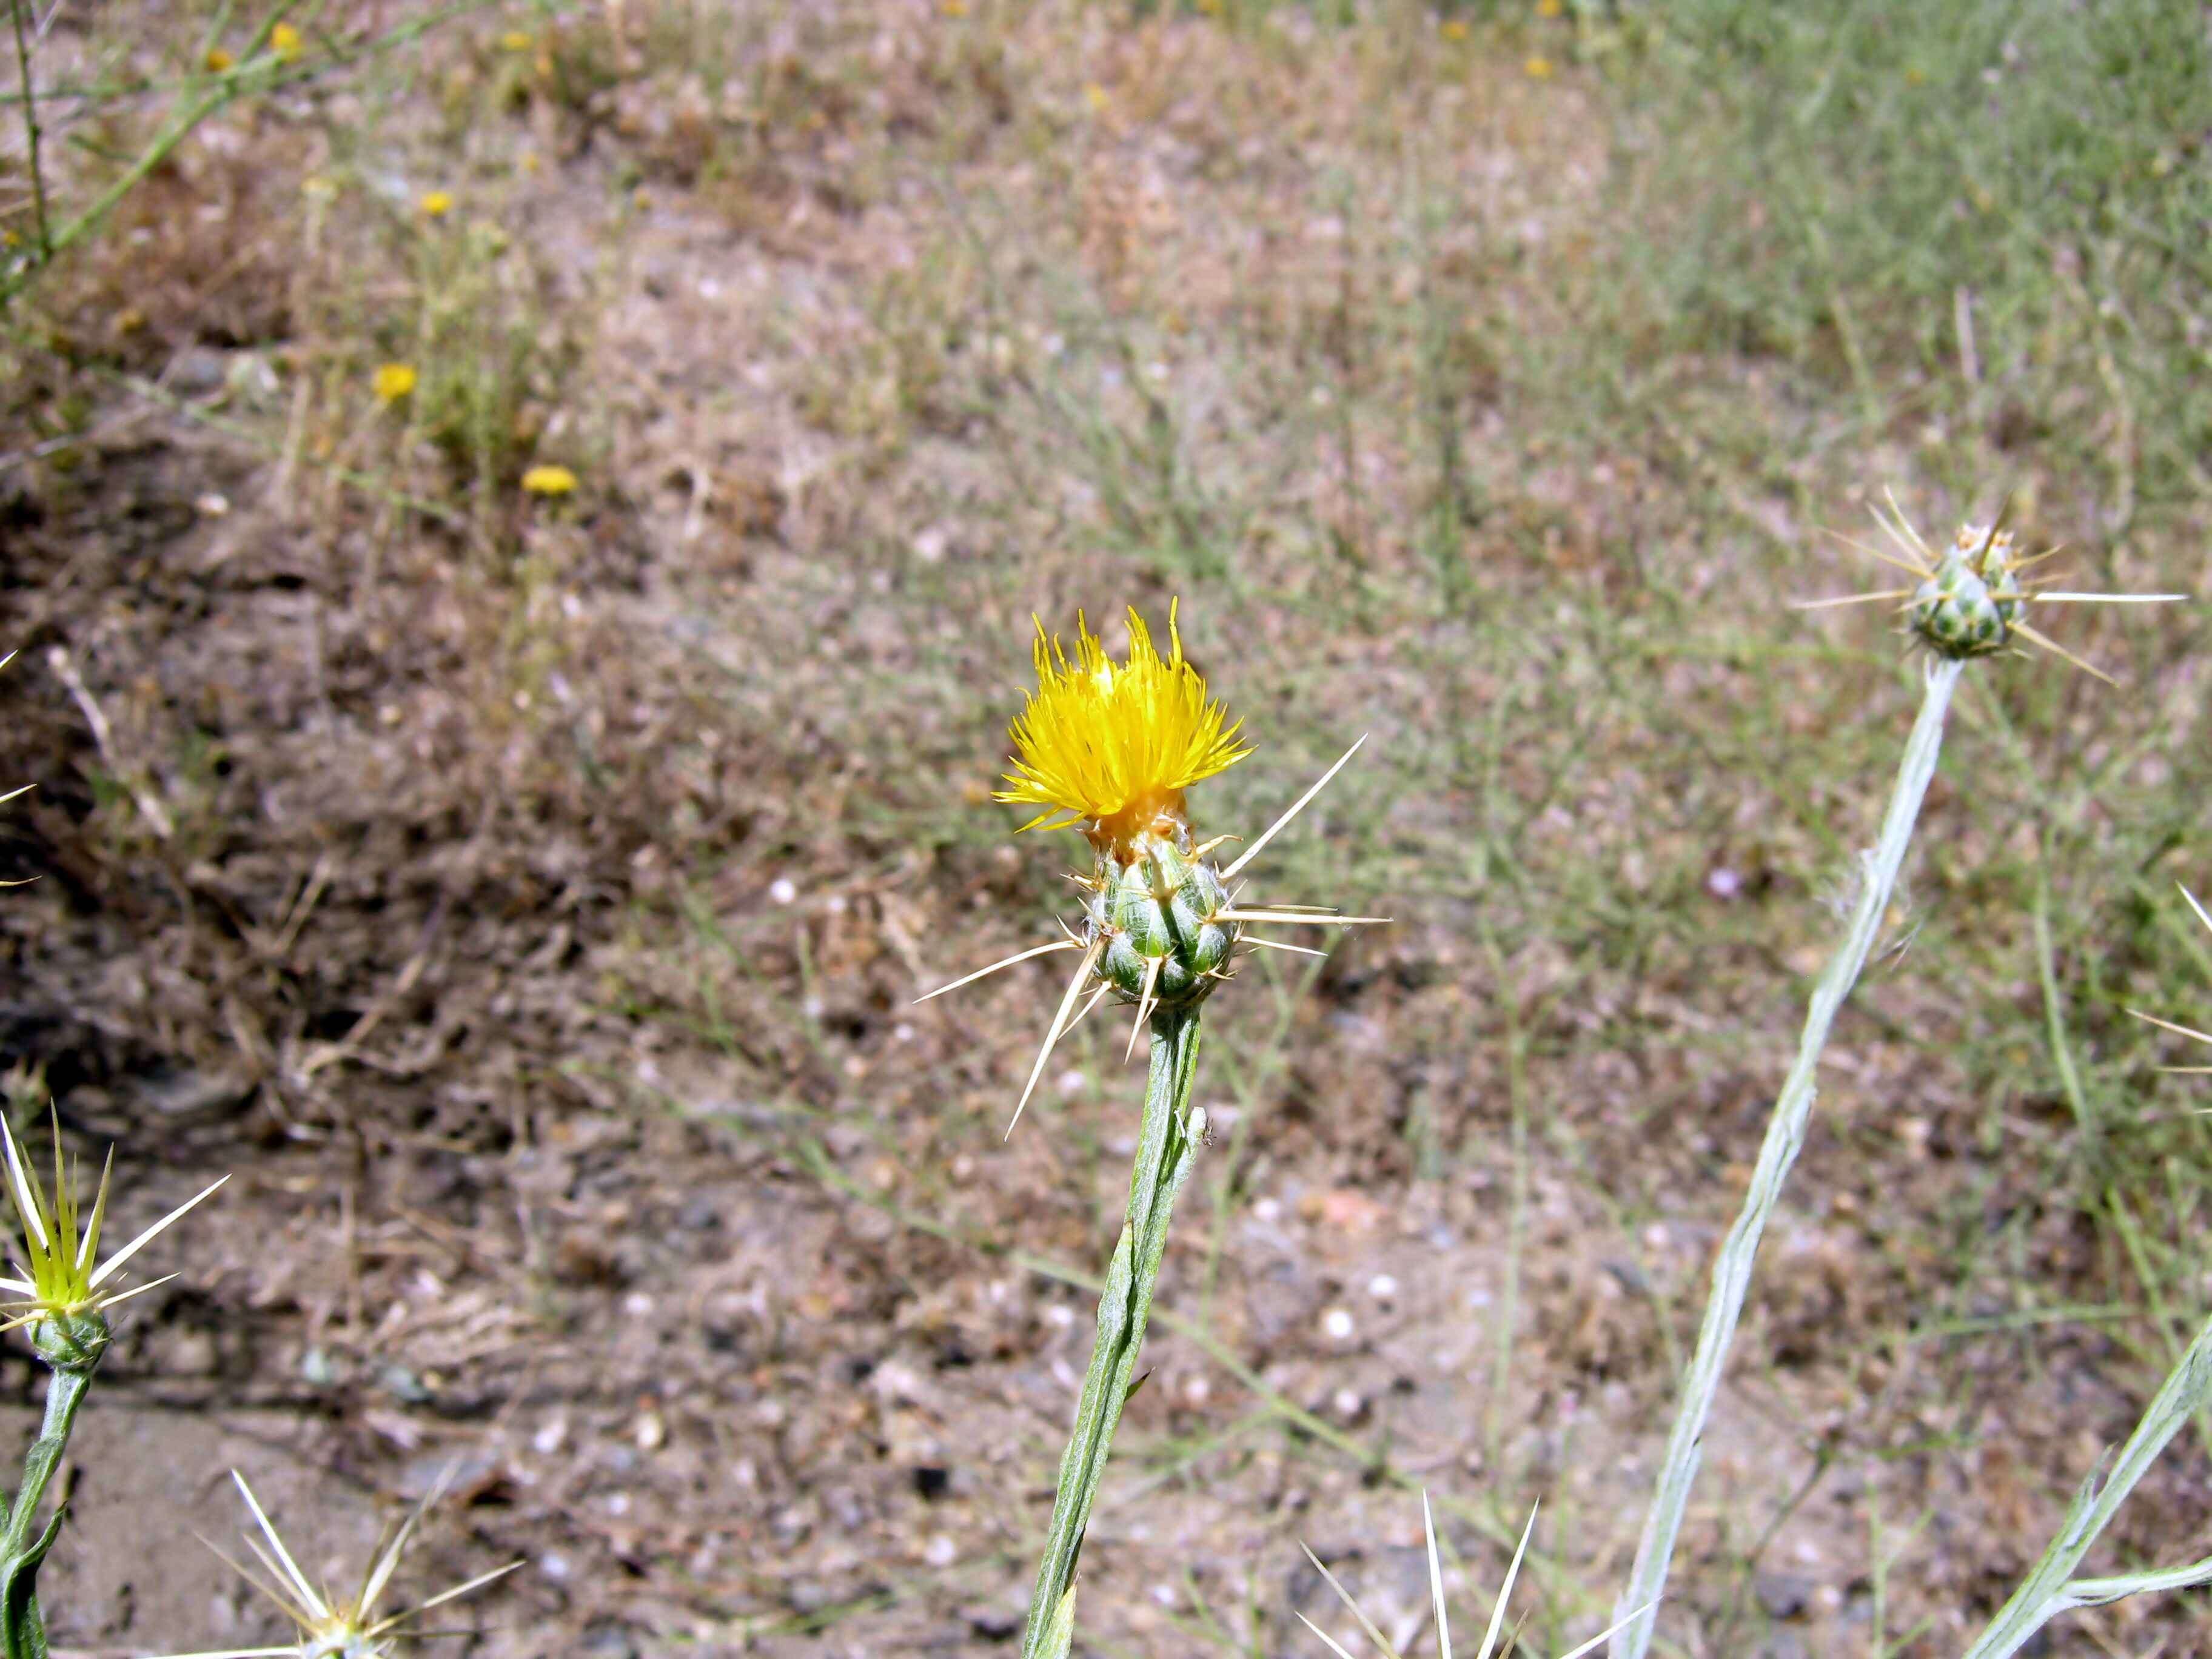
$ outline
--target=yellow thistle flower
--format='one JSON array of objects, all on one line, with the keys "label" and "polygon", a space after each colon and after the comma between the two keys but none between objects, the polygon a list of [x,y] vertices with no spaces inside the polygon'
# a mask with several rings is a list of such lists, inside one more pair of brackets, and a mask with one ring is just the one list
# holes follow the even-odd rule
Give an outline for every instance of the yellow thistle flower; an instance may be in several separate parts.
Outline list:
[{"label": "yellow thistle flower", "polygon": [[1183,791],[1244,758],[1252,751],[1182,651],[1174,605],[1170,605],[1170,655],[1161,657],[1140,615],[1128,611],[1131,643],[1127,660],[1116,664],[1081,620],[1073,661],[1039,623],[1033,653],[1039,684],[1010,728],[1016,757],[996,799],[1043,807],[1022,830],[1080,826],[1097,854],[1094,876],[1078,881],[1087,892],[1080,929],[1066,928],[1066,937],[1018,952],[927,994],[921,1002],[1035,957],[1070,951],[1081,953],[1014,1112],[1018,1121],[1057,1042],[1109,992],[1136,1006],[1138,1030],[1157,1009],[1194,1007],[1231,975],[1238,951],[1250,945],[1323,956],[1310,947],[1249,934],[1248,925],[1349,927],[1387,919],[1342,915],[1328,906],[1243,907],[1231,884],[1353,757],[1364,737],[1224,868],[1211,856],[1231,836],[1193,845]]},{"label": "yellow thistle flower", "polygon": [[62,1153],[57,1117],[54,1121],[53,1188],[51,1197],[34,1186],[4,1115],[0,1115],[0,1142],[4,1142],[8,1188],[19,1221],[27,1267],[18,1266],[19,1278],[0,1277],[0,1290],[13,1299],[0,1305],[8,1316],[0,1331],[53,1322],[60,1328],[64,1349],[83,1348],[76,1358],[88,1365],[106,1338],[104,1323],[86,1324],[111,1306],[167,1282],[173,1274],[120,1292],[108,1287],[115,1274],[146,1244],[225,1183],[225,1175],[136,1237],[131,1242],[95,1267],[112,1160],[112,1148],[101,1175],[92,1210],[80,1231],[74,1176]]},{"label": "yellow thistle flower", "polygon": [[569,468],[556,465],[542,465],[527,469],[520,479],[521,487],[526,493],[546,496],[560,496],[574,493],[580,484],[577,477]]},{"label": "yellow thistle flower", "polygon": [[233,1478],[252,1512],[261,1537],[246,1534],[246,1541],[267,1576],[265,1579],[233,1561],[229,1564],[287,1614],[299,1629],[298,1639],[288,1644],[228,1650],[174,1657],[178,1659],[392,1659],[408,1633],[402,1627],[423,1613],[461,1597],[516,1570],[524,1563],[517,1561],[447,1589],[411,1607],[379,1617],[374,1611],[422,1514],[444,1492],[442,1479],[373,1560],[359,1594],[349,1601],[335,1598],[307,1578],[242,1476],[234,1470]]},{"label": "yellow thistle flower", "polygon": [[373,389],[379,400],[387,404],[394,403],[410,395],[417,384],[417,372],[411,365],[395,362],[383,364],[377,368],[373,375]]},{"label": "yellow thistle flower", "polygon": [[270,52],[281,61],[289,64],[297,62],[304,52],[304,41],[300,31],[291,24],[279,21],[270,29],[268,42]]},{"label": "yellow thistle flower", "polygon": [[507,32],[501,35],[500,44],[503,49],[510,52],[520,53],[531,51],[535,44],[533,36],[526,32],[517,30]]},{"label": "yellow thistle flower", "polygon": [[422,215],[434,219],[441,218],[450,213],[454,204],[454,199],[449,191],[441,189],[428,191],[421,198],[418,205]]},{"label": "yellow thistle flower", "polygon": [[1127,662],[1116,665],[1080,617],[1073,664],[1039,621],[1032,656],[1040,684],[1011,727],[1015,763],[996,799],[1043,807],[1022,830],[1080,825],[1099,851],[1127,853],[1138,836],[1184,824],[1184,792],[1190,785],[1221,772],[1252,752],[1219,702],[1210,699],[1203,677],[1182,657],[1175,607],[1170,605],[1170,657],[1161,657],[1140,615],[1129,610],[1130,646]]},{"label": "yellow thistle flower", "polygon": [[212,47],[208,50],[204,59],[204,66],[209,72],[217,74],[227,72],[234,66],[235,59],[231,52],[222,47]]},{"label": "yellow thistle flower", "polygon": [[1524,73],[1530,78],[1540,81],[1547,81],[1552,78],[1555,72],[1555,66],[1551,59],[1542,55],[1532,55],[1526,59],[1523,65]]}]

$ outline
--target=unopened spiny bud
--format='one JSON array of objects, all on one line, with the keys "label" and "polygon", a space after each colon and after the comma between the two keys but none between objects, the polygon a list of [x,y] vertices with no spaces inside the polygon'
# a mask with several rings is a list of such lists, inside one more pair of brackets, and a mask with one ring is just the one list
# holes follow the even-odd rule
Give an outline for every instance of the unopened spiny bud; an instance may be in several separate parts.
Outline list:
[{"label": "unopened spiny bud", "polygon": [[2012,537],[2008,532],[1968,525],[1960,527],[1954,544],[1942,556],[1933,574],[1922,582],[1912,596],[1909,614],[1911,626],[1922,641],[1940,655],[1959,659],[1992,654],[2007,647],[2027,603],[2018,577]]},{"label": "unopened spiny bud", "polygon": [[1132,1001],[1151,996],[1164,1005],[1192,1005],[1204,998],[1222,975],[1237,938],[1235,924],[1218,918],[1229,906],[1228,892],[1212,860],[1193,857],[1186,830],[1144,835],[1124,858],[1103,855],[1099,861],[1097,890],[1086,905],[1086,944],[1103,939],[1096,969],[1099,975]]}]

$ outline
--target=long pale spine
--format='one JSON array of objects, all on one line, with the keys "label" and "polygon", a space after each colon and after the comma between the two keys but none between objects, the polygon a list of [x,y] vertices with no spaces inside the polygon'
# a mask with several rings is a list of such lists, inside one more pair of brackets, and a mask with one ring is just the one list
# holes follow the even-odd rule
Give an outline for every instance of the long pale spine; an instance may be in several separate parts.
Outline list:
[{"label": "long pale spine", "polygon": [[1161,1010],[1152,1017],[1150,1071],[1125,1223],[1106,1273],[1098,1310],[1097,1340],[1061,1464],[1049,1530],[1033,1595],[1023,1647],[1024,1659],[1063,1659],[1073,1638],[1073,1588],[1079,1553],[1124,1404],[1131,1389],[1176,1198],[1195,1160],[1196,1144],[1190,1136],[1189,1106],[1199,1039],[1199,1013],[1195,1006]]},{"label": "long pale spine", "polygon": [[1946,715],[1963,662],[1939,658],[1925,672],[1923,696],[1875,848],[1863,858],[1862,881],[1845,935],[1814,988],[1794,1063],[1779,1093],[1745,1201],[1717,1260],[1706,1310],[1629,1583],[1616,1607],[1616,1617],[1625,1620],[1611,1644],[1611,1659],[1644,1659],[1702,1452],[1703,1437],[1749,1284],[1762,1232],[1802,1146],[1816,1094],[1815,1070],[1835,1015],[1862,971],[1887,908],[1939,754]]},{"label": "long pale spine", "polygon": [[2208,1322],[2168,1376],[2130,1437],[2117,1454],[2101,1486],[2094,1474],[2080,1488],[2049,1548],[1963,1659],[2008,1659],[2056,1615],[2074,1608],[2099,1605],[2144,1591],[2178,1589],[2212,1580],[2212,1559],[2174,1569],[2100,1579],[2075,1579],[2074,1571],[2149,1467],[2183,1426],[2212,1398],[2212,1322]]}]

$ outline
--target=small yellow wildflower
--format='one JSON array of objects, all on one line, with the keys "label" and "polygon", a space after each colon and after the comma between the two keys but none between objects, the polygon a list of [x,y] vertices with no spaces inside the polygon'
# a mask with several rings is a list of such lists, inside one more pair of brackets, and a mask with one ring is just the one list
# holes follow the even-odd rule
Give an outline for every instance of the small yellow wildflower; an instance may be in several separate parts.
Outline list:
[{"label": "small yellow wildflower", "polygon": [[1469,38],[1470,27],[1464,19],[1453,18],[1443,21],[1439,26],[1439,32],[1443,38],[1456,42],[1464,41]]},{"label": "small yellow wildflower", "polygon": [[528,469],[521,477],[521,487],[526,493],[546,496],[561,496],[574,493],[580,481],[571,469],[557,465],[541,465]]},{"label": "small yellow wildflower", "polygon": [[1116,665],[1080,618],[1073,663],[1038,622],[1033,658],[1040,684],[1011,727],[1016,757],[996,799],[1043,808],[1023,830],[1079,825],[1103,853],[1183,821],[1183,793],[1190,785],[1224,769],[1251,753],[1220,703],[1209,698],[1204,678],[1183,657],[1172,605],[1170,658],[1158,654],[1142,617],[1129,610],[1130,647],[1127,662]]},{"label": "small yellow wildflower", "polygon": [[279,21],[271,28],[268,42],[270,51],[282,63],[295,63],[301,58],[304,49],[303,39],[297,28],[289,23]]},{"label": "small yellow wildflower", "polygon": [[455,200],[448,191],[440,189],[428,191],[420,198],[419,210],[428,217],[441,218],[451,212]]},{"label": "small yellow wildflower", "polygon": [[941,9],[945,15],[954,18],[964,17],[968,12],[967,0],[942,0]]},{"label": "small yellow wildflower", "polygon": [[1091,109],[1096,112],[1103,112],[1109,104],[1109,94],[1104,88],[1097,82],[1086,83],[1084,88],[1084,95]]},{"label": "small yellow wildflower", "polygon": [[1536,9],[1537,16],[1546,19],[1553,19],[1559,17],[1564,10],[1563,0],[1538,0]]},{"label": "small yellow wildflower", "polygon": [[204,66],[209,72],[219,74],[226,72],[234,66],[235,59],[232,53],[222,47],[211,47],[207,52],[204,59]]},{"label": "small yellow wildflower", "polygon": [[1552,78],[1555,72],[1555,66],[1551,59],[1542,55],[1532,55],[1526,59],[1523,65],[1524,72],[1529,78],[1540,81],[1547,81]]},{"label": "small yellow wildflower", "polygon": [[417,384],[417,372],[412,366],[400,362],[387,362],[377,368],[373,375],[373,389],[379,400],[387,404],[392,404],[410,395]]},{"label": "small yellow wildflower", "polygon": [[535,44],[533,38],[529,33],[517,30],[507,32],[501,36],[500,44],[503,49],[510,52],[520,53],[529,52]]}]

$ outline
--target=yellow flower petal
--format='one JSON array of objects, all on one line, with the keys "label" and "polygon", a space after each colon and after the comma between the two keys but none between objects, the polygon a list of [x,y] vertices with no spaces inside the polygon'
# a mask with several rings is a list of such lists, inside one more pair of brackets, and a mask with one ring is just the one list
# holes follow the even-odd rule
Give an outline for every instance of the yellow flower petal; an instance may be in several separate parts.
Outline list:
[{"label": "yellow flower petal", "polygon": [[434,190],[423,195],[419,203],[420,210],[426,216],[434,218],[442,217],[451,211],[454,204],[453,198],[447,191]]},{"label": "yellow flower petal", "polygon": [[541,465],[530,469],[522,476],[521,487],[526,492],[535,495],[554,496],[569,495],[577,489],[579,481],[575,474],[567,467],[556,465]]},{"label": "yellow flower petal", "polygon": [[1101,849],[1125,848],[1138,836],[1182,823],[1183,790],[1245,757],[1250,751],[1220,703],[1210,699],[1203,677],[1182,658],[1174,607],[1170,607],[1170,656],[1159,655],[1144,621],[1133,607],[1128,613],[1130,647],[1126,662],[1115,664],[1081,619],[1073,660],[1038,623],[1033,656],[1039,684],[1011,727],[1014,765],[994,799],[1045,808],[1023,829],[1080,824]]},{"label": "yellow flower petal", "polygon": [[299,30],[291,24],[279,21],[270,29],[268,44],[272,53],[283,62],[290,63],[298,61],[304,51],[304,42]]},{"label": "yellow flower petal", "polygon": [[386,404],[397,402],[411,393],[417,382],[417,372],[411,365],[398,362],[388,362],[379,366],[373,374],[373,388],[377,398]]}]

